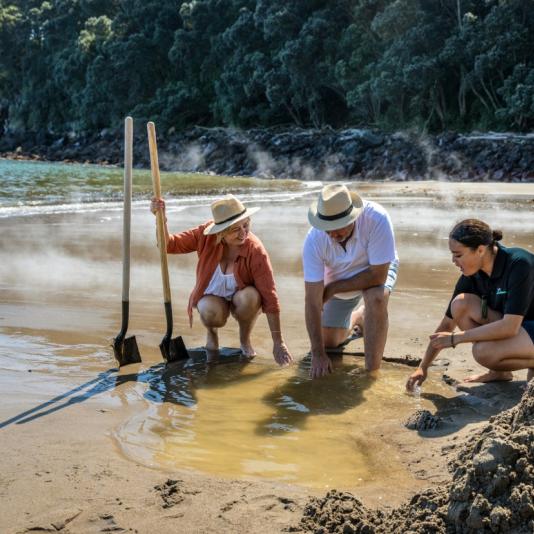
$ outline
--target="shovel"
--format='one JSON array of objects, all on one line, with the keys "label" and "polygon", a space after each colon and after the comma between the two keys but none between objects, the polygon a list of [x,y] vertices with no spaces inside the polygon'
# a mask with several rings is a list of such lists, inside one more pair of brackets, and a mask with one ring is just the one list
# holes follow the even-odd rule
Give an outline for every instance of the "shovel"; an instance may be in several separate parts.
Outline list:
[{"label": "shovel", "polygon": [[114,354],[120,366],[128,364],[141,362],[141,358],[135,337],[125,338],[128,326],[129,312],[130,257],[131,202],[132,188],[132,157],[133,135],[133,121],[131,117],[125,118],[125,133],[124,156],[125,160],[124,169],[124,203],[123,226],[123,277],[122,300],[122,323],[120,332],[114,339],[113,346]]},{"label": "shovel", "polygon": [[[160,258],[163,287],[165,312],[167,327],[166,333],[160,345],[160,348],[163,358],[169,363],[180,360],[188,359],[189,355],[181,336],[172,339],[173,321],[171,298],[166,248],[164,228],[164,217],[163,213],[160,209],[156,214],[158,247],[160,252]],[[154,194],[156,198],[161,198],[161,189],[155,127],[154,122],[148,122],[147,126],[150,156],[153,187]]]}]

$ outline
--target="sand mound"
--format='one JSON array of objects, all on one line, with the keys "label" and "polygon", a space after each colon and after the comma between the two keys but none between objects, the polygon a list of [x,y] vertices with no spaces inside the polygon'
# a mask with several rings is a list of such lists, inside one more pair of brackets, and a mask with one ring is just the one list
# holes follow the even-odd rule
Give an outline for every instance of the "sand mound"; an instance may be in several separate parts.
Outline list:
[{"label": "sand mound", "polygon": [[431,489],[415,495],[409,502],[388,514],[366,508],[360,501],[349,494],[330,491],[323,499],[312,499],[306,507],[298,529],[302,531],[320,533],[468,533],[482,532],[527,534],[534,531],[534,383],[531,381],[518,406],[491,419],[488,425],[467,441],[457,457],[450,465],[453,477],[449,484],[439,489]]},{"label": "sand mound", "polygon": [[313,498],[304,509],[300,527],[304,530],[319,533],[326,533],[363,534],[375,532],[382,519],[382,513],[378,511],[370,511],[356,498],[350,494],[333,490],[328,492],[324,498],[320,499]]},{"label": "sand mound", "polygon": [[442,421],[440,417],[433,415],[427,410],[420,409],[416,411],[405,420],[404,426],[409,429],[422,431],[436,429],[440,427],[442,423]]}]

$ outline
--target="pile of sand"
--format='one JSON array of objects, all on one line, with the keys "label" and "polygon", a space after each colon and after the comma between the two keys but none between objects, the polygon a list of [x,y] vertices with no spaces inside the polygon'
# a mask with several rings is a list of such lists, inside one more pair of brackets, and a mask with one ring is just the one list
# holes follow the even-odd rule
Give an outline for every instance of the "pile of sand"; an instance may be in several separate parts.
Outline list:
[{"label": "pile of sand", "polygon": [[442,422],[441,418],[432,414],[427,410],[421,409],[416,411],[405,421],[404,426],[409,429],[421,431],[437,429],[441,426]]},{"label": "pile of sand", "polygon": [[414,496],[410,502],[387,514],[366,508],[360,501],[349,494],[330,491],[324,498],[311,500],[305,508],[300,524],[295,530],[319,533],[414,533],[447,532],[466,533],[482,532],[527,534],[534,531],[534,380],[529,385],[519,404],[512,409],[492,418],[486,426],[467,441],[456,459],[449,464],[453,475],[452,481],[444,487],[425,491]]}]

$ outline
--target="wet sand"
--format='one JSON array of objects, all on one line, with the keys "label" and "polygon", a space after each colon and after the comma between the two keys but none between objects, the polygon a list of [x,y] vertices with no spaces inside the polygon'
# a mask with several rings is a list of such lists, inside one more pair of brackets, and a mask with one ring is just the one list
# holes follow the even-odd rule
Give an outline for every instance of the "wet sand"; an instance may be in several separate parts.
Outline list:
[{"label": "wet sand", "polygon": [[[117,373],[109,343],[120,327],[120,211],[17,217],[1,220],[0,389],[0,439],[4,453],[0,464],[1,532],[47,531],[98,532],[120,529],[141,532],[277,532],[298,522],[309,496],[325,494],[318,486],[193,470],[172,462],[151,462],[125,445],[124,433],[135,420],[141,429],[148,402],[142,397],[147,385],[138,379],[143,370],[162,364],[158,348],[164,324],[160,276],[152,216],[145,210],[133,210],[130,334],[136,335],[144,364]],[[532,248],[531,208],[534,197],[534,186],[509,184],[418,183],[361,184],[362,196],[380,202],[389,210],[395,226],[401,267],[397,288],[390,303],[390,330],[385,355],[389,357],[422,356],[427,337],[440,320],[458,274],[448,256],[446,236],[453,223],[467,216],[477,216],[504,231],[504,244]],[[526,372],[518,372],[513,383],[451,387],[441,381],[444,373],[456,381],[478,369],[465,345],[442,353],[421,398],[444,422],[439,429],[417,433],[402,426],[406,411],[399,410],[398,419],[377,415],[376,424],[369,426],[367,447],[384,447],[384,464],[396,466],[386,471],[379,461],[371,464],[377,475],[344,487],[358,496],[367,506],[385,509],[397,506],[423,487],[440,485],[449,478],[445,465],[463,440],[491,416],[514,405],[520,397]],[[299,251],[308,227],[305,216],[311,197],[289,202],[266,203],[254,219],[254,230],[270,252],[281,300],[284,337],[297,362],[303,359],[308,349],[303,316],[303,287]],[[188,347],[203,346],[204,334],[197,317],[192,331],[188,329],[184,305],[193,282],[195,257],[169,257],[176,334],[183,334]],[[199,223],[210,214],[206,205],[183,208],[175,201],[169,203],[169,227],[177,231]],[[260,317],[252,338],[259,355],[253,365],[275,370],[265,317]],[[234,321],[221,332],[221,344],[234,347],[238,336]],[[390,376],[411,372],[409,367],[385,363],[380,381]],[[319,462],[327,472],[329,464],[343,465],[344,459],[318,450]],[[361,353],[361,341],[349,344],[348,353]],[[360,356],[346,355],[341,365],[361,361]],[[221,390],[221,403],[229,393]]]}]

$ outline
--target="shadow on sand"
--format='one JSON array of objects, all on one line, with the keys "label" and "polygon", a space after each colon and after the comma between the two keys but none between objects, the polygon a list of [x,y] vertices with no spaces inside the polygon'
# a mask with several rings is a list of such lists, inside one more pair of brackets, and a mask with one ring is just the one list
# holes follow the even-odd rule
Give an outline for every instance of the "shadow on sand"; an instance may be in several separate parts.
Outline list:
[{"label": "shadow on sand", "polygon": [[276,387],[262,398],[263,402],[270,406],[274,412],[270,417],[259,422],[256,428],[256,433],[260,435],[279,434],[304,428],[308,418],[315,415],[340,414],[355,407],[365,399],[364,392],[370,387],[374,380],[363,368],[362,364],[351,358],[342,359],[341,354],[331,354],[334,372],[317,380],[309,379],[310,358],[306,357],[298,363],[298,372],[284,383]]},{"label": "shadow on sand", "polygon": [[[112,368],[100,373],[96,377],[49,400],[4,421],[0,422],[0,429],[13,424],[25,424],[65,408],[78,404],[103,393],[115,390],[122,385],[130,382],[144,383],[149,386],[144,395],[146,399],[157,403],[170,402],[190,407],[196,403],[195,389],[203,387],[225,387],[237,381],[252,380],[262,373],[271,372],[268,368],[244,376],[239,373],[250,363],[251,359],[243,357],[238,349],[222,348],[218,356],[207,355],[205,349],[191,349],[189,360],[168,364],[160,363],[138,372],[123,374],[118,368]],[[233,364],[231,373],[222,374],[216,370],[223,364]]]}]

